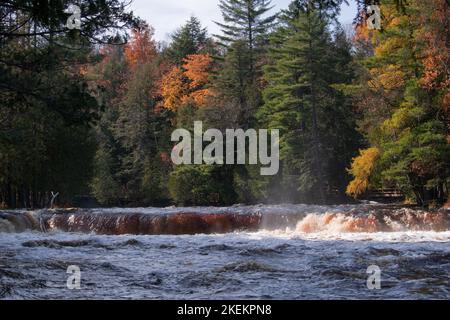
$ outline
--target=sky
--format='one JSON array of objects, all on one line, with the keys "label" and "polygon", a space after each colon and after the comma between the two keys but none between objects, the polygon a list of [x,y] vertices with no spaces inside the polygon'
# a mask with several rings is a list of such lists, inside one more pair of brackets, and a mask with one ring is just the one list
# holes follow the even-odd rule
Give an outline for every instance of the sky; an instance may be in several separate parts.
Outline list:
[{"label": "sky", "polygon": [[[216,34],[220,33],[220,29],[213,21],[223,22],[220,11],[218,6],[219,0],[133,0],[131,6],[131,10],[138,16],[142,18],[155,28],[155,38],[159,41],[168,41],[171,34],[188,20],[193,15],[200,19],[203,25],[208,28],[209,34]],[[351,6],[343,5],[342,12],[340,19],[342,24],[350,24],[356,14],[356,2],[351,0]],[[272,4],[275,5],[274,12],[287,8],[291,0],[272,0]]]}]

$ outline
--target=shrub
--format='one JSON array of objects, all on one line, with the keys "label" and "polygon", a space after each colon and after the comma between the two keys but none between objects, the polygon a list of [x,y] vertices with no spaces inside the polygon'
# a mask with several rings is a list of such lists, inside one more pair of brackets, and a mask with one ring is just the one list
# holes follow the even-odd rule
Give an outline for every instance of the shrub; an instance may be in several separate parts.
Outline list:
[{"label": "shrub", "polygon": [[234,203],[236,199],[236,195],[233,189],[233,177],[232,172],[225,167],[218,166],[198,165],[187,165],[185,166],[179,166],[170,174],[169,183],[169,191],[174,202],[179,205],[228,205]]}]

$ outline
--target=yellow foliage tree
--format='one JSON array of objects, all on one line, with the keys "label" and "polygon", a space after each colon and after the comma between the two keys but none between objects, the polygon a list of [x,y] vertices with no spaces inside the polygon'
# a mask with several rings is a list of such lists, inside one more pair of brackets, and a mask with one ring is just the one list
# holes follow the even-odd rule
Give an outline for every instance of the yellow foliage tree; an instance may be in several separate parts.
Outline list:
[{"label": "yellow foliage tree", "polygon": [[374,68],[370,70],[370,72],[373,78],[372,82],[369,85],[374,87],[375,89],[382,88],[386,90],[392,90],[401,88],[405,85],[404,73],[401,69],[401,66],[391,64],[384,68]]},{"label": "yellow foliage tree", "polygon": [[359,156],[354,158],[353,159],[351,167],[348,172],[354,176],[354,180],[350,182],[347,188],[347,194],[356,198],[357,197],[365,192],[369,188],[370,184],[370,178],[374,170],[377,161],[380,156],[380,152],[378,148],[373,147],[365,150],[361,150]]}]

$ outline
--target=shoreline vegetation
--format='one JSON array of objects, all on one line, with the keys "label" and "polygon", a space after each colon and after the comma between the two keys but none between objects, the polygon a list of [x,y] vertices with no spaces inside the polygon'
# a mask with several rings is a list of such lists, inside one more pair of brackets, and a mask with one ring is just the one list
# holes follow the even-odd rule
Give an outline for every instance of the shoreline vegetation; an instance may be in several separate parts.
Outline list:
[{"label": "shoreline vegetation", "polygon": [[[69,15],[65,10],[73,1],[11,0],[0,4],[0,209],[29,208],[47,208],[54,201],[56,207],[85,206],[113,207],[192,206],[230,206],[234,204],[281,203],[331,204],[357,202],[362,199],[401,202],[405,204],[431,208],[450,207],[450,94],[448,33],[449,3],[445,0],[383,0],[378,2],[382,13],[380,30],[368,30],[366,9],[370,1],[359,0],[354,25],[348,29],[337,23],[343,1],[293,0],[288,7],[276,13],[269,0],[217,0],[223,15],[220,35],[211,35],[194,16],[177,28],[168,43],[156,42],[150,20],[146,22],[131,13],[124,0],[77,1],[81,14],[80,29],[66,28]],[[261,165],[173,165],[170,155],[175,145],[170,136],[177,128],[194,132],[195,121],[203,121],[205,129],[216,129],[223,134],[229,129],[280,130],[280,154],[279,173],[273,176],[261,176]]]}]

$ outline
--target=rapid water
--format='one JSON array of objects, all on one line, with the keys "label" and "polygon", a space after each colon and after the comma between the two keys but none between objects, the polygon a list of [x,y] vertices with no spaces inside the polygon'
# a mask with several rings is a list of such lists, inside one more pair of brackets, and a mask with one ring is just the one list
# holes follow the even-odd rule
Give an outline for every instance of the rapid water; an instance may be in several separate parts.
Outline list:
[{"label": "rapid water", "polygon": [[[450,299],[450,219],[448,211],[430,212],[376,205],[318,206],[296,205],[274,206],[239,206],[224,208],[181,208],[103,209],[60,211],[0,211],[0,299],[87,299],[91,298],[134,299]],[[77,265],[81,270],[81,290],[69,290],[66,285],[68,277],[67,266]],[[381,289],[369,290],[367,286],[367,267],[377,265],[381,271]]]}]

